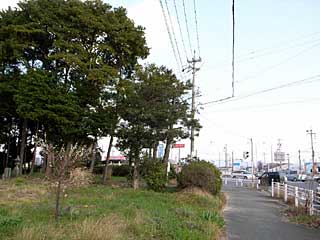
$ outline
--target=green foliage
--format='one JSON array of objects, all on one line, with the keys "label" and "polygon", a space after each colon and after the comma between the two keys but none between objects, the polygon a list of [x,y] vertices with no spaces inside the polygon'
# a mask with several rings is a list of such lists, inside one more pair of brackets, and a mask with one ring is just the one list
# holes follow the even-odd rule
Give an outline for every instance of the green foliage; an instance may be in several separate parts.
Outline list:
[{"label": "green foliage", "polygon": [[130,173],[130,166],[128,165],[124,165],[116,166],[118,165],[113,165],[112,168],[112,176],[125,177],[127,177]]},{"label": "green foliage", "polygon": [[19,217],[11,217],[1,216],[0,214],[0,228],[4,228],[14,226],[16,226],[22,222],[22,219]]},{"label": "green foliage", "polygon": [[[84,228],[91,228],[95,231],[104,231],[105,236],[110,236],[110,234],[122,234],[121,238],[109,237],[112,239],[139,239],[143,240],[156,239],[162,240],[183,239],[202,240],[217,239],[222,227],[215,221],[208,220],[203,217],[205,212],[218,212],[221,210],[220,195],[212,197],[197,196],[190,194],[178,192],[169,193],[140,190],[134,190],[127,188],[120,188],[110,187],[103,185],[92,185],[94,186],[74,188],[67,191],[67,197],[64,197],[65,213],[61,218],[61,222],[57,223],[52,221],[52,205],[54,200],[46,197],[38,198],[23,204],[17,201],[5,202],[5,205],[0,205],[0,216],[2,212],[6,217],[13,216],[18,212],[22,220],[20,224],[10,229],[6,232],[1,231],[0,239],[22,239],[26,240],[43,239],[93,239],[93,236],[79,236],[78,233]],[[116,223],[122,226],[120,229],[116,227],[112,229],[97,224],[109,217],[113,220],[109,224]],[[30,183],[23,188],[29,192],[33,192]],[[0,194],[0,201],[2,202],[6,199],[5,195]],[[89,225],[91,221],[96,224]],[[97,238],[98,239],[105,239],[105,237]],[[119,218],[124,220],[118,222]],[[75,232],[74,229],[81,229]],[[25,235],[25,239],[20,237]],[[5,212],[1,211],[5,208]]]},{"label": "green foliage", "polygon": [[178,176],[178,183],[181,188],[194,187],[198,187],[203,189],[209,192],[214,195],[218,194],[220,192],[222,184],[222,180],[220,175],[220,171],[212,164],[205,161],[201,161],[197,162],[192,162],[182,167],[182,169]]},{"label": "green foliage", "polygon": [[168,179],[172,180],[170,179],[176,179],[177,178],[177,174],[175,169],[173,165],[170,165],[170,170],[168,174]]},{"label": "green foliage", "polygon": [[206,220],[217,224],[221,227],[223,227],[225,223],[223,218],[221,217],[219,213],[210,211],[205,211],[202,216],[204,220],[205,219]]},{"label": "green foliage", "polygon": [[143,162],[142,169],[143,173],[142,174],[143,178],[147,184],[149,188],[155,191],[159,192],[164,190],[166,185],[167,179],[166,170],[166,166],[159,160],[148,160],[148,159]]}]

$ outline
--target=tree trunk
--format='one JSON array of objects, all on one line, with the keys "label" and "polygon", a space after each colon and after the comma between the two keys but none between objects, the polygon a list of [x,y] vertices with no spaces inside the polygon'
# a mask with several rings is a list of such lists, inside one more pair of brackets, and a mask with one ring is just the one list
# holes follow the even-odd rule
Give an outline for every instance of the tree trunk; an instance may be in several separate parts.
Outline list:
[{"label": "tree trunk", "polygon": [[153,159],[152,158],[152,148],[149,148],[148,151],[149,156],[149,160]]},{"label": "tree trunk", "polygon": [[106,184],[107,182],[107,176],[108,170],[109,160],[111,152],[113,141],[113,135],[111,135],[108,148],[107,154],[106,161],[103,174],[103,184]]},{"label": "tree trunk", "polygon": [[154,144],[153,149],[153,160],[155,161],[157,158],[157,152],[158,146],[158,142]]},{"label": "tree trunk", "polygon": [[27,129],[27,119],[24,119],[21,131],[21,135],[20,152],[19,156],[20,158],[20,162],[19,175],[22,175],[23,165],[23,164],[25,161],[25,151],[26,145]]},{"label": "tree trunk", "polygon": [[54,155],[53,147],[50,143],[48,146],[48,150],[46,158],[46,164],[45,169],[46,167],[45,173],[47,177],[50,177],[52,168],[52,163],[55,156]]},{"label": "tree trunk", "polygon": [[96,157],[97,143],[97,139],[95,136],[95,141],[93,147],[92,157],[90,167],[90,172],[93,173],[95,164]]},{"label": "tree trunk", "polygon": [[163,164],[164,162],[165,166],[167,166],[169,159],[170,150],[172,141],[171,139],[167,139],[166,148],[165,146],[165,151],[163,159]]},{"label": "tree trunk", "polygon": [[30,174],[31,175],[33,174],[34,170],[36,156],[36,152],[38,143],[38,135],[39,123],[37,122],[36,130],[35,134],[34,149],[32,160]]},{"label": "tree trunk", "polygon": [[61,177],[58,181],[58,184],[56,194],[55,210],[55,220],[58,221],[60,213],[60,202],[61,188],[61,184],[62,180]]},{"label": "tree trunk", "polygon": [[133,183],[132,185],[134,190],[137,190],[139,187],[139,171],[138,169],[140,161],[139,157],[140,153],[139,155],[139,150],[136,150],[134,158],[133,175]]},{"label": "tree trunk", "polygon": [[62,160],[61,165],[58,171],[58,183],[56,195],[55,212],[55,220],[58,221],[60,214],[60,210],[61,190],[61,186],[63,183],[65,175],[66,167],[67,166],[68,166],[69,159],[69,155],[71,148],[72,144],[69,142],[67,145],[64,155]]}]

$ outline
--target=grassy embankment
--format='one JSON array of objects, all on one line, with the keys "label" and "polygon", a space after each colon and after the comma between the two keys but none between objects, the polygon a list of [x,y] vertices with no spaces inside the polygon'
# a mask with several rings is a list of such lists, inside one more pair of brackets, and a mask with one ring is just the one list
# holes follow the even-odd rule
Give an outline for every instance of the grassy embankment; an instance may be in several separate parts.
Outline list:
[{"label": "grassy embankment", "polygon": [[0,180],[0,239],[34,240],[47,239],[61,240],[116,239],[190,239],[194,240],[217,239],[223,230],[224,221],[219,215],[223,202],[223,196],[199,196],[184,192],[177,192],[173,190],[161,193],[145,190],[134,191],[129,188],[115,186],[115,182],[124,181],[124,179],[114,179],[113,186],[105,186],[97,184],[86,187],[73,188],[65,191],[63,201],[63,214],[58,224],[54,220],[54,197],[48,183],[40,178],[18,178],[5,182]]}]

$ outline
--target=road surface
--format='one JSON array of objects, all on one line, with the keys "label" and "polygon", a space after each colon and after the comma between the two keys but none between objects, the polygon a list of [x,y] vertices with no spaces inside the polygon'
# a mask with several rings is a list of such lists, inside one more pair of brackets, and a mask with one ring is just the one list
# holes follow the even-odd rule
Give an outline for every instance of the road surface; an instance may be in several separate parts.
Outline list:
[{"label": "road surface", "polygon": [[227,196],[227,204],[224,212],[226,221],[227,231],[227,239],[230,240],[305,240],[316,240],[320,239],[320,229],[310,229],[304,226],[290,223],[284,218],[281,212],[286,206],[279,204],[278,200],[271,198],[265,193],[238,187],[224,186],[223,189]]}]

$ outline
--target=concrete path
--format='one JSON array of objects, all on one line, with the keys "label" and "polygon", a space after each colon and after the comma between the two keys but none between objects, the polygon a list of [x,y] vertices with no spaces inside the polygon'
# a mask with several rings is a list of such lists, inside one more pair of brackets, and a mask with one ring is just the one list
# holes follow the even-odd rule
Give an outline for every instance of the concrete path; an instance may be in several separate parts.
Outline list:
[{"label": "concrete path", "polygon": [[223,189],[227,196],[227,205],[224,212],[227,229],[227,239],[230,240],[320,240],[320,230],[316,229],[310,229],[303,226],[290,223],[285,220],[281,212],[284,208],[284,206],[278,203],[278,201],[261,192],[245,189],[246,188],[224,186]]}]

